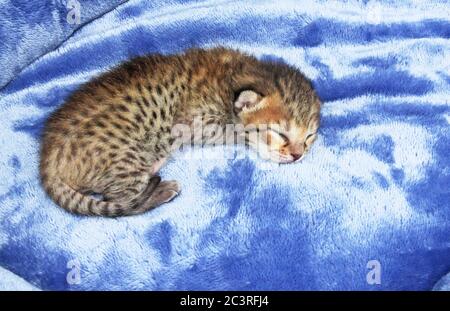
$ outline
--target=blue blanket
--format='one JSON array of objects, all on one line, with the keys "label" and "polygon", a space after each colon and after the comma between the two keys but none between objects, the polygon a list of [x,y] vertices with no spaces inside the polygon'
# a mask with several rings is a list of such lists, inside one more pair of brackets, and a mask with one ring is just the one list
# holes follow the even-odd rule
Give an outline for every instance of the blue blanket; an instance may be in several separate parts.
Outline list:
[{"label": "blue blanket", "polygon": [[[2,287],[53,290],[171,290],[175,289],[248,290],[312,289],[327,290],[424,290],[449,288],[450,250],[450,17],[448,1],[218,1],[105,1],[81,0],[72,1],[3,1],[0,11],[0,121],[0,276]],[[178,152],[161,171],[162,178],[179,180],[183,189],[181,195],[171,202],[143,215],[113,219],[74,216],[59,208],[45,194],[38,180],[39,136],[46,118],[82,83],[128,58],[152,52],[175,53],[191,47],[208,47],[222,44],[249,52],[263,59],[273,59],[297,66],[312,80],[323,102],[322,121],[319,138],[303,161],[297,164],[281,165],[266,162],[242,147],[212,147]]]}]

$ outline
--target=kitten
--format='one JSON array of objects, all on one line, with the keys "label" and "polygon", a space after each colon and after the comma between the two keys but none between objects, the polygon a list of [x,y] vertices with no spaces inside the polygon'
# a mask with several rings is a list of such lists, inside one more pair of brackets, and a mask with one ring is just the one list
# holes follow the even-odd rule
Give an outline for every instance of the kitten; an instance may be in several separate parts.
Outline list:
[{"label": "kitten", "polygon": [[[250,135],[252,131],[245,130],[245,143],[251,146],[258,145],[257,152],[274,161],[282,163],[294,162],[302,157],[316,138],[319,121],[320,101],[308,80],[296,69],[288,65],[262,61],[238,51],[222,48],[215,48],[210,50],[194,49],[179,55],[152,55],[136,58],[121,65],[81,86],[63,105],[52,114],[46,124],[41,148],[40,175],[45,190],[56,203],[70,212],[87,215],[117,216],[139,214],[171,200],[181,192],[177,181],[162,181],[156,174],[172,151],[175,139],[172,128],[179,123],[192,127],[194,118],[200,117],[204,125],[215,124],[224,129],[227,124],[242,124],[247,127],[252,126],[259,135]],[[93,193],[102,194],[102,199],[94,199]],[[208,137],[200,137],[200,143],[208,142]]]}]

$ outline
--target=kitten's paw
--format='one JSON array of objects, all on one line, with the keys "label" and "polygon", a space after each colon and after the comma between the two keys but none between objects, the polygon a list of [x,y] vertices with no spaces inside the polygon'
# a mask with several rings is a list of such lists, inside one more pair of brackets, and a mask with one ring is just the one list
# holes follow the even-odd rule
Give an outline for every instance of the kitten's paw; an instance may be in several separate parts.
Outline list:
[{"label": "kitten's paw", "polygon": [[178,195],[181,191],[180,184],[176,181],[163,181],[158,184],[152,195],[152,200],[158,204],[166,203],[170,201]]}]

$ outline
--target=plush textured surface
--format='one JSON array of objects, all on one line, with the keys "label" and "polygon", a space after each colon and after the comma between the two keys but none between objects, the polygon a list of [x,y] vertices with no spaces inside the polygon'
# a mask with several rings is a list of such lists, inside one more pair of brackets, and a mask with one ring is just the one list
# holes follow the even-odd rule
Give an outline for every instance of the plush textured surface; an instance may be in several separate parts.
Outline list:
[{"label": "plush textured surface", "polygon": [[2,87],[13,79],[21,70],[41,56],[57,47],[80,27],[88,23],[92,20],[112,9],[125,0],[110,0],[106,1],[98,0],[83,0],[78,20],[73,13],[77,10],[79,1],[71,0],[32,1],[26,0],[2,0],[0,12],[0,67],[2,71],[0,78],[0,87]]},{"label": "plush textured surface", "polygon": [[438,291],[450,291],[450,273],[445,276],[438,282],[435,285],[433,289],[433,290]]},{"label": "plush textured surface", "polygon": [[[73,33],[56,2],[40,7],[40,14],[19,14],[22,9],[33,11],[35,1],[3,1],[1,10],[0,61],[3,84],[15,77],[0,93],[0,265],[40,289],[99,289],[224,289],[293,289],[430,290],[450,269],[450,131],[450,23],[448,1],[328,1],[216,1],[137,1],[129,1],[109,10],[119,2],[81,1],[81,13],[97,17]],[[161,173],[163,178],[180,180],[183,193],[172,202],[141,216],[113,219],[79,217],[66,213],[47,198],[38,181],[38,157],[39,135],[46,117],[81,83],[130,57],[152,52],[173,53],[195,46],[210,46],[218,44],[239,48],[261,57],[287,62],[299,67],[313,82],[324,102],[320,135],[311,152],[301,163],[281,166],[263,161],[241,147],[197,149],[176,154]],[[381,266],[381,285],[370,285],[366,280],[369,260],[377,260]],[[79,266],[81,282],[68,282],[67,272],[74,272],[73,263]]]},{"label": "plush textured surface", "polygon": [[39,290],[34,286],[32,285],[28,282],[16,275],[10,271],[0,267],[0,291],[30,291]]}]

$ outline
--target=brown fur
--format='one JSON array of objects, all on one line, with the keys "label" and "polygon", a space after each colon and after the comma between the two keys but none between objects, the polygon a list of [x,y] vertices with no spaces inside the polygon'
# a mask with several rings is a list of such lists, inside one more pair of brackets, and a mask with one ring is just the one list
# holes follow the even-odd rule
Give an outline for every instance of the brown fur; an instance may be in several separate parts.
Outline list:
[{"label": "brown fur", "polygon": [[[67,210],[79,214],[113,216],[138,214],[170,200],[181,191],[176,181],[162,181],[155,175],[165,159],[170,155],[173,139],[171,132],[173,125],[179,123],[191,124],[194,117],[202,115],[204,122],[222,125],[239,122],[246,124],[279,123],[289,121],[305,131],[311,123],[317,131],[320,103],[308,80],[297,70],[289,66],[262,62],[255,58],[236,51],[223,48],[208,50],[195,49],[179,55],[152,55],[136,58],[121,65],[83,85],[69,97],[65,104],[55,111],[47,122],[42,143],[40,169],[42,182],[46,191],[53,200]],[[259,94],[262,106],[252,112],[238,111],[232,105],[242,90],[252,90]],[[91,197],[91,193],[103,194],[102,201]],[[291,149],[279,146],[280,151],[287,152]],[[271,143],[277,140],[271,137]]]}]

